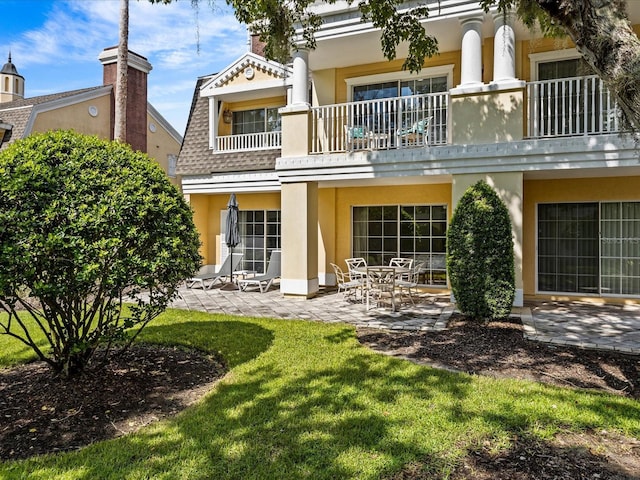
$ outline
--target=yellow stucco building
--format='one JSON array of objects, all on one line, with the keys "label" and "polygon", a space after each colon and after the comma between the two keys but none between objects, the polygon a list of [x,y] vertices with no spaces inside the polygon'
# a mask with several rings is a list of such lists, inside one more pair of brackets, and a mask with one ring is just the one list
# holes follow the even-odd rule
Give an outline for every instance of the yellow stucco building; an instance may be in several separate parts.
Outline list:
[{"label": "yellow stucco building", "polygon": [[[263,271],[271,250],[282,249],[281,292],[286,295],[312,297],[321,286],[336,283],[330,263],[344,264],[345,257],[363,256],[372,264],[386,264],[391,257],[409,257],[426,262],[420,282],[424,289],[447,292],[446,257],[446,230],[456,204],[468,187],[482,178],[495,188],[511,214],[516,261],[516,306],[531,298],[597,299],[604,301],[638,301],[640,294],[640,167],[636,145],[621,133],[617,107],[602,81],[591,73],[569,40],[545,40],[520,24],[514,16],[481,11],[476,0],[443,3],[432,9],[424,26],[439,39],[440,54],[426,61],[418,74],[401,70],[402,60],[386,61],[380,51],[379,32],[359,19],[356,6],[341,2],[319,9],[324,21],[314,51],[298,50],[288,66],[266,61],[254,48],[220,73],[198,78],[191,115],[178,163],[184,193],[190,200],[202,238],[205,263],[219,265],[228,253],[224,244],[224,217],[229,194],[236,193],[241,213],[244,269]],[[640,25],[640,4],[628,1],[630,20]]]},{"label": "yellow stucco building", "polygon": [[[53,130],[72,129],[78,132],[113,140],[114,124],[114,90],[117,47],[102,51],[99,58],[103,66],[103,85],[78,90],[56,93],[35,97],[25,97],[25,79],[19,73],[10,56],[0,72],[0,149],[4,149],[12,142],[33,133]],[[163,169],[176,186],[180,186],[180,180],[175,171],[182,137],[147,100],[147,77],[152,68],[145,57],[129,52],[129,70],[127,120],[127,142],[135,149],[149,154]]]}]

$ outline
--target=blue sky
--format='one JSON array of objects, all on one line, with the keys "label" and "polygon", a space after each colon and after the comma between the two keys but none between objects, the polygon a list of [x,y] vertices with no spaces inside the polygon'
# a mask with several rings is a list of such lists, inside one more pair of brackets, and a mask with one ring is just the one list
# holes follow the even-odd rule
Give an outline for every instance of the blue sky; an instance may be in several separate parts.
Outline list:
[{"label": "blue sky", "polygon": [[[102,66],[97,57],[104,48],[118,45],[118,32],[119,0],[0,0],[0,65],[5,64],[10,50],[14,64],[25,80],[25,96],[29,97],[102,85]],[[190,0],[176,0],[170,5],[151,4],[146,0],[130,0],[129,49],[149,59],[154,69],[149,74],[148,99],[179,133],[184,134],[194,88],[197,77],[220,71],[248,50],[246,28],[239,24],[223,0],[200,0],[201,5],[197,13],[191,6]]]}]

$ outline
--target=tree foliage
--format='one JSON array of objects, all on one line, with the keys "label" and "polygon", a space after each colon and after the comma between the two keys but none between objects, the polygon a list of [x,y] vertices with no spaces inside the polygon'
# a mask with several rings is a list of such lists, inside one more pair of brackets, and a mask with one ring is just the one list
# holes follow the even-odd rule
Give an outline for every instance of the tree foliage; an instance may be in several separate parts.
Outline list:
[{"label": "tree foliage", "polygon": [[[31,348],[58,373],[66,377],[82,371],[100,346],[126,348],[141,329],[166,308],[183,279],[193,274],[199,266],[199,238],[194,226],[191,211],[178,190],[172,186],[159,166],[145,154],[132,151],[128,145],[66,131],[35,134],[16,142],[0,153],[0,311],[0,333],[11,335]],[[34,340],[34,330],[40,330],[47,340],[44,347]],[[122,309],[125,298],[131,298],[133,306]]]},{"label": "tree foliage", "polygon": [[508,316],[514,301],[515,291],[514,255],[511,224],[507,208],[492,188],[484,181],[480,181],[465,191],[455,210],[447,234],[447,268],[452,290],[461,313],[480,319],[503,318]]},{"label": "tree foliage", "polygon": [[[568,35],[584,58],[610,89],[621,107],[624,124],[636,132],[640,131],[640,41],[633,31],[626,13],[625,0],[477,0],[480,7],[487,11],[494,9],[504,14],[513,10],[525,25],[538,29],[546,36]],[[251,28],[265,44],[265,57],[287,64],[291,53],[302,46],[309,49],[316,48],[315,35],[323,20],[313,9],[318,2],[311,0],[225,0],[234,8],[237,19]],[[381,29],[381,45],[384,56],[390,60],[396,58],[398,46],[408,44],[408,53],[402,67],[412,72],[420,71],[426,59],[438,53],[438,41],[423,24],[429,13],[426,3],[405,2],[401,0],[361,0],[358,4],[363,22],[371,22],[373,26]],[[153,3],[170,3],[175,0],[147,0]],[[205,0],[191,0],[195,9]],[[324,0],[333,5],[337,0]],[[347,0],[351,6],[356,1]],[[207,0],[210,5],[216,0]]]}]

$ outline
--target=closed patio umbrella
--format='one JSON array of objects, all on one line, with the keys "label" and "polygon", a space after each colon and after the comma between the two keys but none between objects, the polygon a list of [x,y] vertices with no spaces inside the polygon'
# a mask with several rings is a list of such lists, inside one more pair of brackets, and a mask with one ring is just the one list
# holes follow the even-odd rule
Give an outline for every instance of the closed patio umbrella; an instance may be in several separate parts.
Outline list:
[{"label": "closed patio umbrella", "polygon": [[[227,207],[226,229],[225,234],[225,242],[230,251],[230,255],[233,255],[233,248],[239,244],[241,240],[240,238],[239,223],[239,206],[235,194],[232,193],[228,202]],[[231,276],[233,276],[233,272],[231,272]],[[233,260],[232,256],[231,260]]]},{"label": "closed patio umbrella", "polygon": [[227,207],[228,212],[227,213],[226,223],[225,242],[230,249],[233,254],[232,249],[240,243],[239,220],[239,208],[235,194],[232,193],[228,202]]}]

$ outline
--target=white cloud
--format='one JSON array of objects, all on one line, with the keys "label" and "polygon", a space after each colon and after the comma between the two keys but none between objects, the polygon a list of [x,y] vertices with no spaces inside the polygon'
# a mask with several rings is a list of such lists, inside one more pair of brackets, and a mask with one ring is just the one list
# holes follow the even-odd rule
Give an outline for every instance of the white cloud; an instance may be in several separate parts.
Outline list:
[{"label": "white cloud", "polygon": [[[237,22],[231,9],[221,0],[215,0],[213,9],[208,0],[202,0],[197,12],[188,0],[174,0],[170,5],[152,4],[145,0],[130,0],[129,48],[148,59],[153,67],[149,80],[149,100],[182,134],[186,122],[197,77],[220,71],[248,50],[246,28]],[[102,70],[97,58],[101,50],[118,44],[119,0],[57,0],[53,2],[42,2],[45,18],[41,26],[21,33],[12,40],[10,48],[19,71],[26,77],[28,96],[100,85]]]}]

